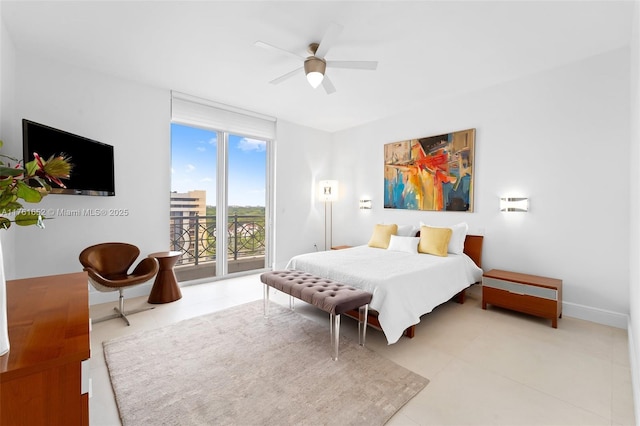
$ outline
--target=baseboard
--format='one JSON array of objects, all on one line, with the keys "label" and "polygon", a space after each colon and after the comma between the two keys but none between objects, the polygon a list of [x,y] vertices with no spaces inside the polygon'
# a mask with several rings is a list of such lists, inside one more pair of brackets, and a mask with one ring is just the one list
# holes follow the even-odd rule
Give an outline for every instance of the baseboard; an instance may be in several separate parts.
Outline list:
[{"label": "baseboard", "polygon": [[630,369],[631,375],[632,394],[634,405],[635,418],[640,420],[640,383],[638,377],[640,373],[638,361],[638,355],[635,350],[636,346],[633,337],[634,336],[632,323],[629,316],[627,329],[629,350]]},{"label": "baseboard", "polygon": [[563,312],[563,316],[568,316],[618,328],[627,329],[628,325],[628,315],[620,313],[592,307],[567,302],[563,302],[562,306]]}]

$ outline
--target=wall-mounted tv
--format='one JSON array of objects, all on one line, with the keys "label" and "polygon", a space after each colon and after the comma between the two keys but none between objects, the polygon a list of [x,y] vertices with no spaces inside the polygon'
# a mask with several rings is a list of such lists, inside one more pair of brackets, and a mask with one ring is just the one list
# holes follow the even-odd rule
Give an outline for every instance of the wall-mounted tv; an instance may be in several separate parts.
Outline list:
[{"label": "wall-mounted tv", "polygon": [[33,153],[35,152],[46,161],[51,155],[67,154],[73,166],[70,179],[63,181],[67,188],[62,188],[51,182],[51,193],[63,194],[109,196],[115,196],[114,167],[114,153],[113,146],[73,134],[44,125],[23,119],[23,158],[25,163],[34,159]]}]

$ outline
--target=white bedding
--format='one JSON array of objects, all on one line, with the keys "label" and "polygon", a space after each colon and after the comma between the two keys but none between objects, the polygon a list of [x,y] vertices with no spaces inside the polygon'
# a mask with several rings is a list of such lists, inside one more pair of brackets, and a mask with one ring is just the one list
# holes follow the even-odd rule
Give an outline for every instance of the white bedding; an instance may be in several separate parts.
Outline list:
[{"label": "white bedding", "polygon": [[363,246],[358,246],[347,249],[316,252],[295,256],[288,262],[287,269],[296,269],[327,278],[371,292],[373,296],[369,307],[379,312],[378,319],[389,344],[395,343],[402,335],[405,329],[419,322],[421,315],[431,312],[434,308],[450,299],[460,291],[481,280],[482,270],[465,254],[458,255],[450,254],[445,258],[426,254],[413,254]]}]

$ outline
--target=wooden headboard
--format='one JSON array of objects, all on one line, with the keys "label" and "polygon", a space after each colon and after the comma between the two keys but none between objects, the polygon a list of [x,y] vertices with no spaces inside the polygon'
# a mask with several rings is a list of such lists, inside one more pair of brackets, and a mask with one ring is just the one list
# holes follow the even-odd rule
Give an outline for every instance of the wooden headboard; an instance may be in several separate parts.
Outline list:
[{"label": "wooden headboard", "polygon": [[466,235],[464,246],[464,253],[472,259],[478,267],[482,268],[482,262],[481,264],[482,256],[483,236],[477,235]]}]

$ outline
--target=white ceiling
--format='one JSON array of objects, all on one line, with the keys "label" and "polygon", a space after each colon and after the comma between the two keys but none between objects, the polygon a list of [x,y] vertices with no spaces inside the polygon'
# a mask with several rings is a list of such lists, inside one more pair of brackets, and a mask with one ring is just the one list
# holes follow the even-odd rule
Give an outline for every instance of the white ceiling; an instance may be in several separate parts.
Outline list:
[{"label": "white ceiling", "polygon": [[[117,2],[113,1],[1,1],[1,15],[17,51],[42,56],[158,87],[174,90],[266,114],[306,126],[332,132],[400,113],[428,100],[479,89],[629,45],[631,34],[633,1],[467,1],[364,1],[342,2],[310,1],[198,1]],[[254,46],[255,41],[260,40],[306,56],[307,44],[320,40],[331,21],[344,25],[344,31],[326,56],[327,60],[378,60],[377,71],[328,69],[327,73],[338,91],[328,96],[321,87],[315,90],[308,85],[303,73],[278,85],[271,85],[269,81],[302,65],[294,59]]]}]

